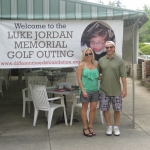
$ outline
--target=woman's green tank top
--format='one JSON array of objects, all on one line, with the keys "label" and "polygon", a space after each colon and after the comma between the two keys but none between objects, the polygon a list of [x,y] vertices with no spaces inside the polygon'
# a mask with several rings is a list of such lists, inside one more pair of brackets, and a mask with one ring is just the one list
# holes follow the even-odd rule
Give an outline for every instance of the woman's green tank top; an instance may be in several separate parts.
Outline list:
[{"label": "woman's green tank top", "polygon": [[97,68],[95,68],[92,70],[89,69],[85,67],[82,72],[82,84],[85,90],[85,91],[89,92],[93,91],[97,91],[98,89],[98,81],[99,73]]}]

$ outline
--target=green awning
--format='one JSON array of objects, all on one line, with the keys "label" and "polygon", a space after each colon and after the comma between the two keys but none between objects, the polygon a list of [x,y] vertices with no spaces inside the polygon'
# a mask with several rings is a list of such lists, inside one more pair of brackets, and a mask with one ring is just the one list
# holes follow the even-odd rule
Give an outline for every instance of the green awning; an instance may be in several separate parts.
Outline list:
[{"label": "green awning", "polygon": [[148,21],[148,17],[146,13],[144,12],[132,10],[116,7],[112,7],[107,5],[103,5],[89,2],[73,0],[0,0],[0,19],[3,20],[123,20],[124,22],[124,26],[127,26],[133,24],[138,18],[141,26],[146,22]]}]

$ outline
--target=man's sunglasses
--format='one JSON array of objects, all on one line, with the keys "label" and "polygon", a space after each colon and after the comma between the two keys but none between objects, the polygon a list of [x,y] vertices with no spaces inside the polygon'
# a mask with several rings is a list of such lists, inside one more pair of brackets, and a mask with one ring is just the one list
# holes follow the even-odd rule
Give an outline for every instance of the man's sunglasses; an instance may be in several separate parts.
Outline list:
[{"label": "man's sunglasses", "polygon": [[108,49],[110,48],[111,49],[114,47],[112,46],[108,47],[105,48]]},{"label": "man's sunglasses", "polygon": [[86,54],[85,55],[85,56],[92,55],[92,53],[88,53]]}]

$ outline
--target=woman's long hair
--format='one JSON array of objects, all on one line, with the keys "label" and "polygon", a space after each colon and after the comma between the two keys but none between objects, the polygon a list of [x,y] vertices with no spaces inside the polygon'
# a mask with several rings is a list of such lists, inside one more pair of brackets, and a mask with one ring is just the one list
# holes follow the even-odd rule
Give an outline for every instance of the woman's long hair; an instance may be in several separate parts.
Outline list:
[{"label": "woman's long hair", "polygon": [[92,60],[91,61],[93,65],[95,62],[95,57],[92,49],[88,47],[89,48],[85,48],[82,52],[82,57],[81,62],[84,62],[85,60],[86,55],[85,57],[85,55],[87,50],[90,50],[92,54]]}]

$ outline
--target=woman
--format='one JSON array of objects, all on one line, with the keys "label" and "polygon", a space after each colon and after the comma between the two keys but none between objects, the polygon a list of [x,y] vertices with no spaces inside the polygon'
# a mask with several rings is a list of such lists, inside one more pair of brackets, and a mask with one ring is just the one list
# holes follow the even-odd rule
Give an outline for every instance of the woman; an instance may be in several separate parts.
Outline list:
[{"label": "woman", "polygon": [[[83,124],[83,134],[88,137],[92,137],[93,136],[97,134],[94,132],[92,127],[95,115],[95,114],[97,103],[99,100],[98,82],[99,74],[98,70],[98,66],[95,62],[94,54],[92,49],[91,48],[87,48],[83,50],[82,59],[77,69],[77,76],[78,82],[80,89],[80,100],[82,103],[81,116]],[[88,105],[90,102],[90,110],[89,117],[89,121],[87,124],[86,112],[87,114]]]}]

